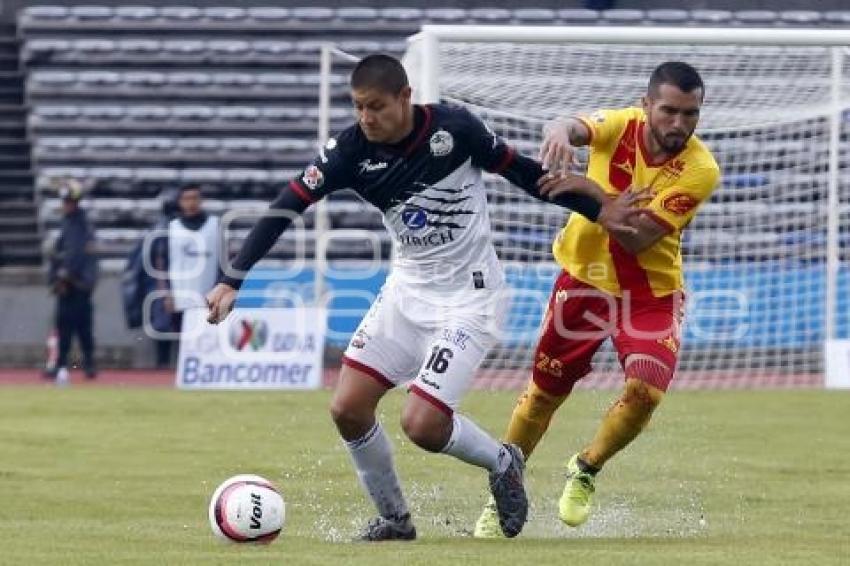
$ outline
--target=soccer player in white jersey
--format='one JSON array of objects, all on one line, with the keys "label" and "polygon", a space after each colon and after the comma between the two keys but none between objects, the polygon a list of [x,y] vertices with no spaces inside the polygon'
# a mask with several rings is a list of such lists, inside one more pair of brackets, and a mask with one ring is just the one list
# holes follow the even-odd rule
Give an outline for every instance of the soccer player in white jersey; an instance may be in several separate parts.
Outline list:
[{"label": "soccer player in white jersey", "polygon": [[[289,223],[290,214],[300,214],[312,203],[337,190],[349,188],[382,211],[395,248],[391,274],[348,345],[330,410],[335,424],[349,451],[361,483],[377,509],[378,517],[369,522],[361,538],[365,540],[413,540],[417,535],[394,466],[390,442],[376,415],[377,404],[389,389],[406,383],[410,392],[401,417],[403,432],[418,446],[430,452],[447,454],[489,471],[489,481],[504,536],[513,537],[520,533],[527,517],[527,500],[523,483],[523,456],[516,446],[500,443],[457,410],[480,362],[496,340],[505,282],[491,239],[481,170],[497,173],[541,200],[537,184],[545,174],[539,163],[515,152],[466,109],[441,104],[414,106],[404,68],[394,57],[371,54],[358,64],[350,77],[357,122],[328,143],[314,162],[284,188],[249,235],[233,266],[239,275],[226,276],[207,296],[210,323],[222,321],[232,308],[244,273],[265,255]],[[565,194],[553,201],[576,211],[609,230],[629,230],[627,220],[636,211],[629,195],[610,200],[600,192],[588,194]]]}]

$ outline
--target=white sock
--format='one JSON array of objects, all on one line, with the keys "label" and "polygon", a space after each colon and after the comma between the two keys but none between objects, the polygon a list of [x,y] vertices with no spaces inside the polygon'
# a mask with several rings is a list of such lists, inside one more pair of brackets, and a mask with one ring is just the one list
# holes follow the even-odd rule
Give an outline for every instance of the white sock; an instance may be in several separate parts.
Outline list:
[{"label": "white sock", "polygon": [[349,451],[362,486],[374,503],[379,514],[383,517],[391,519],[399,519],[409,514],[407,504],[402,493],[399,480],[394,467],[392,449],[390,442],[380,423],[377,423],[360,439],[344,443]]},{"label": "white sock", "polygon": [[511,460],[508,452],[503,445],[494,439],[470,419],[457,413],[453,413],[453,430],[447,445],[442,449],[443,453],[451,455],[463,461],[486,469],[490,471],[503,472],[507,467]]}]

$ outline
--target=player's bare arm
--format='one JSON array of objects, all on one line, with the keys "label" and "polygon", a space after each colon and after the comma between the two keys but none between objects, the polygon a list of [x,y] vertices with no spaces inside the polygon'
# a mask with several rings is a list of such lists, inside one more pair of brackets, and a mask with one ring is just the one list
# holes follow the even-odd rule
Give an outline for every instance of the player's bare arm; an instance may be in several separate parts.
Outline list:
[{"label": "player's bare arm", "polygon": [[589,145],[591,134],[586,125],[579,119],[572,117],[559,117],[547,123],[543,130],[544,139],[541,146],[539,157],[546,169],[553,171],[560,171],[567,172],[579,165],[576,153],[576,147]]},{"label": "player's bare arm", "polygon": [[[611,235],[629,254],[636,255],[651,247],[669,233],[669,228],[661,225],[648,214],[640,214],[629,218],[628,223],[635,229],[631,232],[620,231],[618,232],[612,232]],[[635,195],[646,194],[639,191],[630,190],[625,193],[631,193]]]},{"label": "player's bare arm", "polygon": [[550,172],[543,176],[538,183],[540,194],[546,198],[555,199],[562,194],[582,194],[594,199],[601,205],[596,222],[612,234],[635,235],[638,229],[631,220],[644,214],[639,205],[652,199],[646,192],[626,191],[614,198],[604,192],[598,184],[585,176],[572,173],[558,173]]}]

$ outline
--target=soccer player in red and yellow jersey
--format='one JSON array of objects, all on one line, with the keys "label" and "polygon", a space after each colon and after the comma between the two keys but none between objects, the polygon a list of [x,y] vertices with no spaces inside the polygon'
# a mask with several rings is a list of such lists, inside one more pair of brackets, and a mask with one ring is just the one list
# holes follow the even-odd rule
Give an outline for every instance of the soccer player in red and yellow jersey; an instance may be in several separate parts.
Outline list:
[{"label": "soccer player in red and yellow jersey", "polygon": [[[636,231],[611,233],[574,214],[553,244],[554,255],[563,270],[554,285],[538,342],[530,384],[516,404],[505,439],[520,446],[527,459],[544,434],[556,409],[565,401],[576,382],[591,371],[591,359],[604,340],[611,337],[625,375],[624,393],[605,415],[593,439],[567,462],[567,483],[559,503],[559,517],[573,527],[585,522],[590,511],[595,477],[609,459],[630,443],[646,425],[674,376],[680,342],[680,324],[684,306],[681,246],[682,232],[718,184],[720,171],[710,151],[694,134],[704,97],[704,85],[696,70],[684,62],[667,62],[654,69],[641,107],[601,110],[587,117],[558,119],[545,126],[541,156],[551,170],[540,191],[553,196],[585,184],[596,185],[613,197],[627,191],[638,192],[644,200],[643,214],[629,220]],[[587,177],[565,172],[574,162],[574,146],[590,146]],[[494,536],[492,505],[488,505],[476,525],[475,536]]]}]

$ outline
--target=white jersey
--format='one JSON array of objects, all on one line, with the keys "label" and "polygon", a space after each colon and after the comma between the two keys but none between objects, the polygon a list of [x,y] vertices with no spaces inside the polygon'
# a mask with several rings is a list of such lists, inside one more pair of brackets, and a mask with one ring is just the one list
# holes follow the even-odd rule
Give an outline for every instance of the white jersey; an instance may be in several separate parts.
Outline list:
[{"label": "white jersey", "polygon": [[399,144],[389,145],[369,142],[356,124],[329,142],[320,155],[289,187],[306,201],[313,202],[337,190],[350,188],[383,212],[385,224],[393,240],[393,259],[390,279],[412,287],[424,297],[435,294],[443,298],[467,290],[502,289],[504,276],[492,243],[482,170],[504,174],[509,166],[520,167],[515,176],[532,190],[541,172],[538,164],[519,156],[476,117],[463,108],[439,104],[416,107],[416,122],[413,132]]},{"label": "white jersey", "polygon": [[197,230],[190,230],[178,219],[173,220],[168,224],[169,278],[176,311],[181,312],[189,308],[205,306],[205,296],[215,285],[219,269],[220,247],[219,220],[214,216],[209,216],[203,225]]}]

